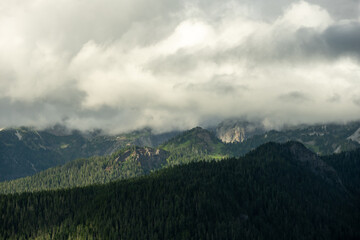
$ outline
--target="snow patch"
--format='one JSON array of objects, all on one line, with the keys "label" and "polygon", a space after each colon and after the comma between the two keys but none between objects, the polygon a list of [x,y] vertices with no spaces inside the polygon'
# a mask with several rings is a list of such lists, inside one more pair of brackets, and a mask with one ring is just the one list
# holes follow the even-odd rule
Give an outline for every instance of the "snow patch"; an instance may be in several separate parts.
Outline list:
[{"label": "snow patch", "polygon": [[22,140],[22,136],[17,130],[15,134],[17,136],[19,140]]},{"label": "snow patch", "polygon": [[4,130],[4,128],[0,128],[0,132]]},{"label": "snow patch", "polygon": [[352,135],[347,138],[348,139],[356,142],[360,144],[360,128],[356,130]]},{"label": "snow patch", "polygon": [[46,147],[41,144],[39,144],[39,147],[45,150],[46,150]]},{"label": "snow patch", "polygon": [[313,135],[320,136],[324,136],[324,133],[320,132],[321,133],[317,132],[314,131],[314,132],[307,134],[310,136],[315,136]]},{"label": "snow patch", "polygon": [[339,146],[335,149],[334,153],[340,153],[341,151],[341,146]]},{"label": "snow patch", "polygon": [[37,171],[37,170],[34,165],[34,164],[30,162],[32,168],[36,173]]}]

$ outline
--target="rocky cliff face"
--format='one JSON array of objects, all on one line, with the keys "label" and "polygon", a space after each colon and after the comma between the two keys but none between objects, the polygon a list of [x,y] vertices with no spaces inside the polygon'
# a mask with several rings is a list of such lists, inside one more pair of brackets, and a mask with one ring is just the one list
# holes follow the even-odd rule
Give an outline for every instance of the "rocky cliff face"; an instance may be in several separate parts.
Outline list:
[{"label": "rocky cliff face", "polygon": [[140,163],[141,166],[145,173],[147,173],[151,171],[152,170],[161,168],[162,166],[166,164],[166,159],[169,155],[169,153],[163,150],[159,149],[155,149],[147,147],[133,147],[124,152],[124,153],[114,160],[117,161],[123,162],[128,161],[134,161]]},{"label": "rocky cliff face", "polygon": [[257,134],[261,134],[265,132],[264,128],[263,127],[260,123],[250,123],[246,121],[236,120],[227,120],[222,122],[218,125],[216,129],[216,133],[217,137],[223,141],[223,142],[228,143],[242,142],[251,137]]}]

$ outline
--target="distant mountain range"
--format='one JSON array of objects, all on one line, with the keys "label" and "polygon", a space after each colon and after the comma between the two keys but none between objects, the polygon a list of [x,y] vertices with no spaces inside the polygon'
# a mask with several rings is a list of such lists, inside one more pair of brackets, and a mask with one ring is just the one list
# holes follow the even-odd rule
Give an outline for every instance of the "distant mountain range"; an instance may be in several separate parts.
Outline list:
[{"label": "distant mountain range", "polygon": [[[107,183],[119,179],[123,179],[147,174],[153,171],[172,166],[191,162],[220,160],[232,157],[236,157],[244,155],[260,145],[269,141],[276,142],[284,142],[294,140],[298,141],[313,150],[315,145],[317,150],[321,150],[329,155],[333,153],[333,149],[337,146],[347,146],[342,148],[347,150],[356,149],[358,143],[351,139],[351,133],[356,131],[356,124],[347,126],[335,125],[305,127],[285,130],[281,132],[277,131],[270,131],[260,135],[256,135],[241,142],[235,143],[223,143],[213,132],[197,127],[179,134],[164,143],[156,148],[134,146],[134,145],[124,147],[110,155],[93,157],[71,161],[63,165],[51,168],[28,177],[15,180],[8,182],[0,182],[0,193],[9,193],[27,191],[34,191],[82,186],[98,183]],[[308,143],[310,138],[312,144]]]},{"label": "distant mountain range", "polygon": [[[218,161],[190,163],[171,167],[152,173],[148,176],[120,181],[107,184],[53,191],[7,195],[0,195],[0,239],[240,239],[360,239],[360,149],[353,151],[321,157],[307,149],[303,144],[296,142],[281,143],[267,143],[251,151],[243,157]],[[98,162],[103,170],[116,174],[112,167],[128,162],[136,163],[138,171],[152,171],[147,162],[153,162],[154,166],[163,164],[162,151],[145,148],[130,147]],[[186,151],[219,152],[220,143],[203,129],[196,128],[187,132],[163,145],[164,148],[177,150],[178,146]],[[78,160],[68,164],[78,165],[80,171],[68,178],[76,178],[87,171],[81,171],[82,161]],[[71,173],[71,165],[65,165],[61,170],[64,174]],[[91,167],[90,159],[85,161]],[[51,181],[59,181],[55,177]]]},{"label": "distant mountain range", "polygon": [[55,189],[67,188],[106,183],[116,180],[129,178],[148,174],[152,171],[160,169],[166,166],[169,153],[160,149],[154,149],[147,147],[130,146],[116,152],[108,156],[97,156],[84,159],[77,159],[60,166],[50,168],[34,175],[9,181],[0,182],[0,193],[11,193],[27,191],[35,191]]},{"label": "distant mountain range", "polygon": [[[294,127],[288,127],[281,130],[273,130],[267,131],[261,124],[235,120],[228,120],[221,123],[216,127],[207,130],[198,127],[184,132],[172,132],[160,134],[153,134],[150,129],[115,135],[107,135],[98,130],[85,133],[74,130],[69,130],[59,125],[52,128],[39,131],[33,128],[26,127],[5,129],[0,130],[0,181],[9,180],[33,175],[44,170],[57,166],[63,165],[76,159],[110,155],[130,146],[158,148],[166,152],[165,165],[173,165],[197,161],[201,159],[207,160],[241,156],[267,142],[285,142],[293,140],[300,142],[319,155],[327,155],[355,149],[360,147],[360,122],[354,122],[346,124],[331,124],[305,125]],[[157,167],[149,167],[154,171]]]},{"label": "distant mountain range", "polygon": [[224,142],[236,144],[240,143],[241,149],[239,154],[244,154],[250,150],[255,148],[260,145],[267,142],[277,142],[298,141],[302,143],[307,147],[319,155],[326,155],[354,149],[360,147],[360,122],[352,122],[345,124],[326,124],[304,125],[285,127],[281,130],[267,130],[259,123],[251,123],[244,121],[229,120],[221,123],[219,125],[216,129],[216,135]]},{"label": "distant mountain range", "polygon": [[69,130],[61,126],[55,126],[54,128],[42,130],[26,127],[3,129],[0,132],[0,181],[14,179],[31,175],[48,168],[64,164],[78,158],[87,158],[93,156],[102,156],[111,154],[127,146],[135,145],[155,147],[177,134],[177,132],[173,132],[155,135],[151,133],[151,129],[146,129],[125,134],[111,135],[102,134],[101,131],[96,131],[84,133],[76,130]]},{"label": "distant mountain range", "polygon": [[105,183],[120,179],[128,178],[143,175],[162,168],[171,166],[204,160],[222,159],[230,156],[227,151],[226,145],[219,140],[214,134],[204,129],[197,127],[176,136],[160,146],[156,149],[148,147],[128,146],[110,155],[104,156],[93,157],[71,161],[63,165],[51,168],[40,172],[34,175],[10,181],[0,182],[0,193],[10,193],[26,191],[34,191],[84,186],[97,183]]}]

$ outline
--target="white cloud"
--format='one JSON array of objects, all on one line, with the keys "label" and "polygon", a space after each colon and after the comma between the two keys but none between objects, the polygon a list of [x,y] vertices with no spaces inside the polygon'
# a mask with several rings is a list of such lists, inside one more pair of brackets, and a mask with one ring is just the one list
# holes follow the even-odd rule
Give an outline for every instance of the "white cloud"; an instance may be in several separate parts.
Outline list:
[{"label": "white cloud", "polygon": [[357,55],[348,55],[350,48],[340,48],[336,41],[341,29],[345,29],[350,43],[356,42],[357,36],[352,37],[352,29],[357,29],[357,17],[343,24],[342,15],[347,8],[338,14],[329,4],[319,0],[317,4],[304,1],[276,1],[268,13],[264,10],[267,3],[248,1],[241,2],[227,0],[221,3],[214,1],[172,1],[158,0],[151,3],[145,0],[129,1],[100,0],[88,1],[19,1],[3,1],[0,8],[0,96],[3,102],[0,106],[0,125],[25,124],[44,125],[62,121],[71,126],[83,129],[97,127],[121,131],[147,126],[163,130],[186,128],[224,118],[246,116],[250,119],[261,118],[270,126],[289,123],[359,119],[358,108],[360,67]]},{"label": "white cloud", "polygon": [[278,18],[275,24],[278,25],[282,25],[288,28],[287,30],[291,31],[295,31],[301,28],[314,28],[318,29],[323,30],[330,25],[333,21],[331,17],[327,11],[319,6],[310,4],[310,3],[303,1],[299,2],[291,5],[287,8],[282,16]]}]

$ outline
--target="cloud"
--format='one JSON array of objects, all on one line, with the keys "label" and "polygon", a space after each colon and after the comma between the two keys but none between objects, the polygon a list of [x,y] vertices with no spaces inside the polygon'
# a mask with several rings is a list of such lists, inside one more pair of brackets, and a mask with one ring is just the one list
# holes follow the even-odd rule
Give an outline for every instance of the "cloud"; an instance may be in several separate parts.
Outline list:
[{"label": "cloud", "polygon": [[308,96],[305,94],[301,92],[296,91],[292,91],[292,92],[287,93],[279,96],[279,99],[282,101],[290,102],[295,103],[302,103],[306,102],[310,100]]},{"label": "cloud", "polygon": [[339,95],[335,93],[336,94],[334,94],[327,99],[327,101],[331,102],[336,103],[341,101],[341,99],[340,95]]},{"label": "cloud", "polygon": [[342,55],[344,54],[357,57],[358,59],[360,56],[360,21],[351,21],[349,22],[345,22],[334,25],[328,28],[323,34],[326,41],[333,53],[337,55]]},{"label": "cloud", "polygon": [[324,0],[311,1],[237,1],[233,0],[217,1],[141,0],[129,1],[101,0],[85,1],[6,1],[0,3],[0,98],[0,127],[15,125],[34,125],[42,127],[60,122],[71,127],[83,129],[102,128],[110,132],[120,132],[148,126],[160,131],[189,128],[198,125],[212,124],[226,118],[244,117],[248,119],[263,119],[269,126],[324,121],[346,121],[359,119],[357,98],[360,87],[359,40],[360,20],[356,1],[346,0],[341,2]]},{"label": "cloud", "polygon": [[360,97],[358,96],[354,96],[353,99],[353,103],[360,107]]}]

